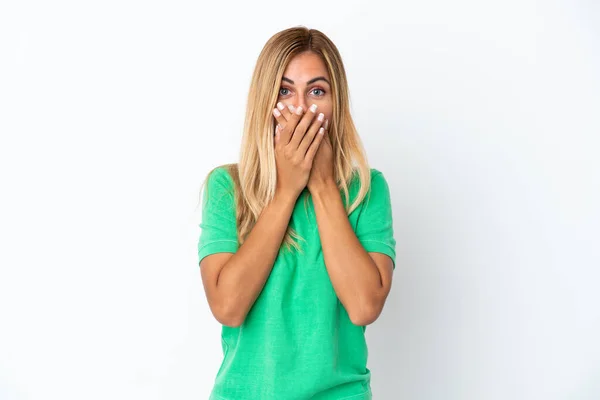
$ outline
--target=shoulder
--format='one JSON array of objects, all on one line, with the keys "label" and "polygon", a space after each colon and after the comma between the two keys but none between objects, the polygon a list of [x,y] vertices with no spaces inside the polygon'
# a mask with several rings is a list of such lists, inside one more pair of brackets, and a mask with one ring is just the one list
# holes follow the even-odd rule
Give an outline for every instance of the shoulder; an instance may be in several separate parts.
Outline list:
[{"label": "shoulder", "polygon": [[237,175],[237,164],[225,164],[214,167],[207,175],[206,180],[210,186],[216,185],[229,187],[233,187],[234,179]]},{"label": "shoulder", "polygon": [[[357,208],[362,209],[372,202],[374,198],[377,203],[382,198],[389,196],[389,189],[386,178],[381,170],[375,168],[369,167],[369,171],[365,177],[361,180],[359,168],[354,170],[349,188],[350,196],[353,202],[360,198],[359,204]],[[361,191],[365,188],[363,195],[361,197]]]},{"label": "shoulder", "polygon": [[[356,186],[358,187],[364,185],[365,179],[361,179],[361,171],[356,167],[352,172],[351,177],[349,181],[349,186]],[[383,174],[380,170],[375,168],[369,167],[369,173],[370,177],[369,181],[373,181],[375,179],[379,179],[383,178]]]},{"label": "shoulder", "polygon": [[[382,171],[378,169],[370,167],[370,182],[376,181],[378,182],[382,181],[386,181],[386,179]],[[352,172],[351,185],[357,185],[357,186],[361,185],[361,181],[359,171],[360,170],[356,169]]]},{"label": "shoulder", "polygon": [[388,183],[385,176],[382,171],[374,168],[371,168],[370,184],[362,203],[365,208],[371,205],[378,207],[387,207],[390,200],[390,191]]},{"label": "shoulder", "polygon": [[389,189],[388,185],[387,180],[383,172],[375,168],[371,168],[371,173],[370,192],[377,191],[382,191],[380,190],[386,191]]},{"label": "shoulder", "polygon": [[385,177],[382,171],[378,169],[374,168],[370,168],[371,176],[372,179],[376,177],[380,179],[385,179]]},{"label": "shoulder", "polygon": [[225,200],[228,204],[232,202],[235,196],[235,180],[237,176],[237,164],[223,164],[215,167],[209,171],[204,180],[205,191],[204,200],[212,203],[219,203]]}]

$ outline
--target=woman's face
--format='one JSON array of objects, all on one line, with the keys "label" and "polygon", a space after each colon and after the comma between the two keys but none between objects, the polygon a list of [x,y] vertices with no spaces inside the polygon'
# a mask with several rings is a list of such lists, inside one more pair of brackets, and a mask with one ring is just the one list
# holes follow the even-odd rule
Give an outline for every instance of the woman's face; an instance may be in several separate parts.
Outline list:
[{"label": "woman's face", "polygon": [[301,105],[305,112],[313,104],[317,105],[316,115],[323,113],[326,119],[330,121],[329,125],[331,126],[332,106],[332,100],[330,80],[325,64],[317,54],[310,52],[304,52],[294,57],[289,63],[283,75],[282,81],[279,90],[278,102],[282,102],[286,106],[292,105],[297,108]]}]

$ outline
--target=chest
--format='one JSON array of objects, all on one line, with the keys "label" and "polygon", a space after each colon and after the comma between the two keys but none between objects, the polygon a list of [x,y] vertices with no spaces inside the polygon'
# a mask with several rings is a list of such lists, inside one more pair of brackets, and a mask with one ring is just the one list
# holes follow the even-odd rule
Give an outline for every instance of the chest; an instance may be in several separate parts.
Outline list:
[{"label": "chest", "polygon": [[[260,303],[267,303],[278,307],[295,304],[299,307],[310,307],[318,304],[322,307],[324,303],[335,307],[338,300],[333,288],[325,263],[316,213],[311,196],[301,196],[296,203],[290,221],[289,225],[299,237],[295,240],[301,249],[281,250],[276,258],[273,268],[260,296]],[[351,226],[355,229],[358,209],[347,217]]]}]

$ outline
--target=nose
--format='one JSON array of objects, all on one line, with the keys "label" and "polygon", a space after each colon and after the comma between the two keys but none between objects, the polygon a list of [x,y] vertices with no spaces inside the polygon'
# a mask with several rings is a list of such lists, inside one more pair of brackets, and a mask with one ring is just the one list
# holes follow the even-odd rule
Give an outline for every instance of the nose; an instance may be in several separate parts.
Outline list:
[{"label": "nose", "polygon": [[296,107],[300,107],[301,106],[304,111],[308,110],[308,108],[313,104],[308,101],[307,101],[306,97],[300,95],[297,101]]},{"label": "nose", "polygon": [[306,111],[308,107],[306,106],[306,102],[302,99],[300,99],[297,103],[296,107],[302,107],[303,110]]}]

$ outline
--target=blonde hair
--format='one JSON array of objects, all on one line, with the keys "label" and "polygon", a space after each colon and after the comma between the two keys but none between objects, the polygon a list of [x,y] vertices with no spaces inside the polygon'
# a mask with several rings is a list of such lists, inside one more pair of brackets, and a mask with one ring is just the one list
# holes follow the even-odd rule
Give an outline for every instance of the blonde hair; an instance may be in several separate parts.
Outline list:
[{"label": "blonde hair", "polygon": [[[332,116],[329,122],[329,135],[333,149],[334,177],[343,195],[344,206],[348,215],[357,207],[367,194],[370,187],[370,169],[363,146],[350,114],[349,94],[347,78],[341,57],[334,43],[322,32],[302,26],[297,26],[278,32],[267,41],[258,57],[251,81],[247,102],[239,164],[227,164],[216,167],[208,173],[202,185],[206,183],[212,172],[223,166],[233,178],[236,209],[237,232],[239,244],[243,243],[266,205],[272,200],[275,194],[277,177],[274,147],[275,122],[272,115],[272,109],[276,106],[283,74],[290,60],[301,53],[312,52],[320,56],[326,67],[330,77],[333,102]],[[293,238],[304,240],[289,225],[282,242],[287,249],[295,248],[302,251]],[[356,176],[359,180],[360,188],[354,202],[349,204],[349,184]],[[308,197],[304,196],[304,204],[306,209]]]}]

